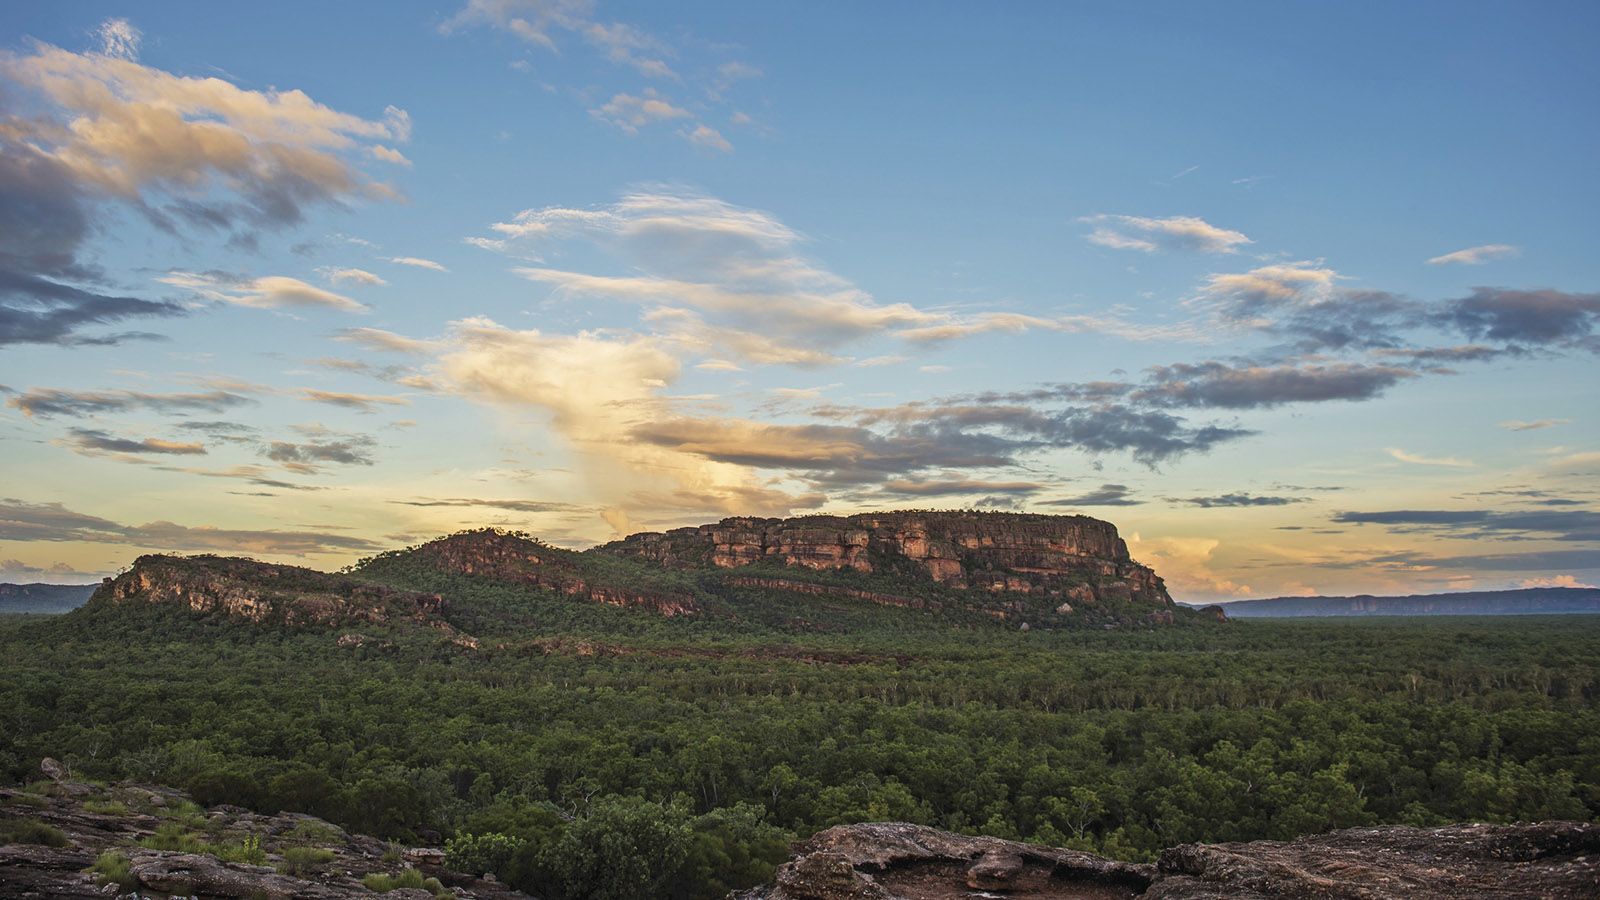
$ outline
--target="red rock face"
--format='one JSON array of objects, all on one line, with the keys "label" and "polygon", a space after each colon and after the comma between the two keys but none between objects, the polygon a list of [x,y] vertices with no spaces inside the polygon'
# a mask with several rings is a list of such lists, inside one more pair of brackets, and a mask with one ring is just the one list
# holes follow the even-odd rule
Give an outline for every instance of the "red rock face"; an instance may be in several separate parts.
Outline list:
[{"label": "red rock face", "polygon": [[898,560],[914,563],[929,579],[951,587],[1003,592],[1072,596],[1086,602],[1139,602],[1165,606],[1171,603],[1161,579],[1149,568],[1132,561],[1113,524],[1088,517],[997,513],[939,512],[895,512],[785,519],[732,518],[710,525],[634,535],[598,550],[643,559],[665,566],[692,568],[707,565],[731,569],[763,561],[820,570],[850,570],[869,573]]}]

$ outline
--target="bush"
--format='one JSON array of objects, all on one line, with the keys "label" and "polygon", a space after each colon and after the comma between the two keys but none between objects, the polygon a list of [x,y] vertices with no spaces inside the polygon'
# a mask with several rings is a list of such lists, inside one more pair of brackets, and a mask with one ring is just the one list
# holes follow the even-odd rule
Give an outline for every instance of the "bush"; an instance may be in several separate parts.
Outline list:
[{"label": "bush", "polygon": [[362,878],[362,884],[370,890],[380,893],[406,888],[427,890],[438,896],[454,896],[445,889],[438,879],[424,876],[417,870],[408,868],[396,875],[381,873],[371,873]]},{"label": "bush", "polygon": [[445,847],[447,865],[456,870],[476,875],[495,872],[504,878],[506,866],[525,842],[506,834],[491,832],[477,835],[462,834],[447,841]]},{"label": "bush", "polygon": [[212,855],[223,861],[261,865],[267,861],[266,852],[262,849],[260,838],[255,835],[248,835],[239,844],[214,845],[208,850]]},{"label": "bush", "polygon": [[70,842],[66,835],[58,828],[32,819],[19,819],[0,823],[0,843],[34,844],[60,848],[69,846]]},{"label": "bush", "polygon": [[315,867],[332,861],[336,855],[332,850],[313,847],[289,847],[282,851],[283,862],[279,867],[280,872],[291,875],[299,875],[312,871]]},{"label": "bush", "polygon": [[149,849],[190,853],[203,853],[208,851],[208,845],[180,822],[166,822],[161,825],[154,834],[138,842],[140,846]]},{"label": "bush", "polygon": [[96,875],[97,884],[103,886],[116,883],[120,892],[135,891],[139,885],[137,878],[131,873],[129,859],[118,851],[107,851],[101,853],[89,870]]}]

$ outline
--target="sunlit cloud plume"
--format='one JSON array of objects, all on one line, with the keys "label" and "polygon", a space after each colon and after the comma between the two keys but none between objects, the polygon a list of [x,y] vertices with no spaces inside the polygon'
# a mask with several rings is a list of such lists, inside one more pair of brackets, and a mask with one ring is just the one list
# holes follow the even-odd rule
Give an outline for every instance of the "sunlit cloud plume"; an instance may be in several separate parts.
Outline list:
[{"label": "sunlit cloud plume", "polygon": [[1480,265],[1488,262],[1517,256],[1521,252],[1517,246],[1502,244],[1488,244],[1455,251],[1428,259],[1427,263],[1431,265],[1448,265],[1452,264],[1473,265]]}]

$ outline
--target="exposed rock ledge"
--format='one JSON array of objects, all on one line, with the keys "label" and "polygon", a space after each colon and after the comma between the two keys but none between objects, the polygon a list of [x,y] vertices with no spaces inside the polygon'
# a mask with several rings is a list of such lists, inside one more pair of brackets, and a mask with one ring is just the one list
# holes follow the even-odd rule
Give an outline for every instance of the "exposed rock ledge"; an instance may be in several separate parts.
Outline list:
[{"label": "exposed rock ledge", "polygon": [[1600,825],[1572,821],[1511,825],[1460,825],[1427,829],[1396,826],[1351,829],[1290,841],[1184,845],[1163,851],[1156,865],[1123,864],[1086,853],[949,833],[899,822],[832,827],[797,846],[797,857],[779,868],[774,884],[730,896],[730,900],[934,900],[981,897],[1025,900],[1112,900],[1116,898],[1157,898],[1161,900],[1400,900],[1404,898],[1543,898],[1557,900],[1600,897]]}]

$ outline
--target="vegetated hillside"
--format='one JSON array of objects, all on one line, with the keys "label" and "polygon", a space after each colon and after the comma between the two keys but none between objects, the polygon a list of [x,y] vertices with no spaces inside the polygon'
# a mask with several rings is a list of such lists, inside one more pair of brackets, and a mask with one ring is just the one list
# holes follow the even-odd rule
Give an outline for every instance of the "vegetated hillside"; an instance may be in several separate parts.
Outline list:
[{"label": "vegetated hillside", "polygon": [[1510,615],[1600,613],[1600,588],[1530,588],[1517,590],[1461,592],[1403,596],[1287,597],[1229,602],[1222,605],[1228,616],[1236,618],[1268,617],[1468,615]]},{"label": "vegetated hillside", "polygon": [[365,560],[351,571],[357,578],[450,596],[463,592],[486,598],[499,589],[497,602],[477,605],[467,631],[495,630],[520,617],[515,592],[532,590],[608,606],[642,608],[664,615],[731,620],[757,627],[820,630],[850,628],[874,606],[905,611],[899,618],[969,624],[1004,623],[1012,627],[1130,627],[1173,624],[1176,608],[1155,572],[1131,560],[1111,524],[1079,516],[1028,516],[998,513],[896,513],[880,515],[779,520],[729,519],[716,525],[637,535],[580,553],[552,547],[528,536],[485,529],[465,532]]},{"label": "vegetated hillside", "polygon": [[0,583],[0,614],[16,613],[37,614],[60,614],[81,606],[95,590],[96,585],[69,585],[38,583],[19,584]]}]

